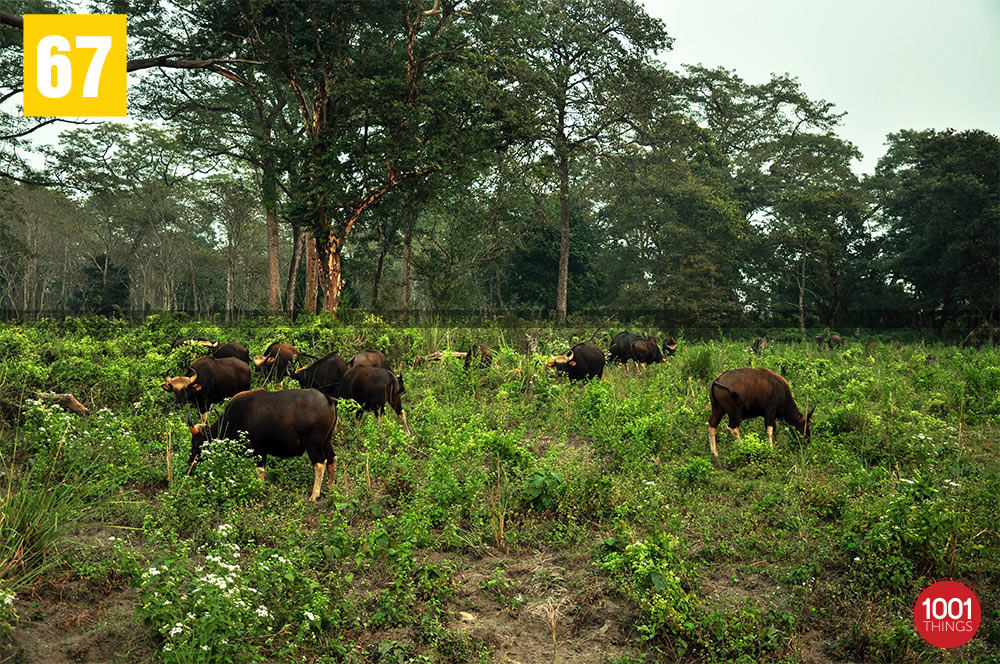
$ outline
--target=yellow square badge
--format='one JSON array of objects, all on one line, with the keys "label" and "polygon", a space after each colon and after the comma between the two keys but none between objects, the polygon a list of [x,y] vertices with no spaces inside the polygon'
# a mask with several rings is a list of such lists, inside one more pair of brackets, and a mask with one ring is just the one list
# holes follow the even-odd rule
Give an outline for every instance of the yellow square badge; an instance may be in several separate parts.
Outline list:
[{"label": "yellow square badge", "polygon": [[23,17],[24,57],[24,80],[23,107],[25,116],[61,116],[84,117],[126,116],[126,15],[94,15],[27,14]]}]

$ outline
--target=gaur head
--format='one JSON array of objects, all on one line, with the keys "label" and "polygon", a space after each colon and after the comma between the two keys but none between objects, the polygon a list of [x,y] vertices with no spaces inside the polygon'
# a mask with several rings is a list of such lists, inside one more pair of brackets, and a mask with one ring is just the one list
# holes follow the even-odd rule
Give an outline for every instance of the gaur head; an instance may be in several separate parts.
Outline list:
[{"label": "gaur head", "polygon": [[811,438],[812,420],[812,416],[815,410],[815,406],[808,411],[807,415],[803,416],[800,413],[798,419],[794,427],[798,433],[805,435],[806,439]]},{"label": "gaur head", "polygon": [[267,371],[273,367],[276,357],[267,357],[258,355],[253,357],[253,364],[255,371]]},{"label": "gaur head", "polygon": [[165,376],[165,382],[161,387],[166,391],[175,393],[177,405],[184,405],[191,399],[193,393],[201,390],[202,386],[196,382],[197,378],[197,372],[189,377],[173,377]]},{"label": "gaur head", "polygon": [[204,423],[192,424],[189,419],[188,426],[192,435],[191,450],[188,462],[189,469],[197,459],[200,453],[201,448],[204,443],[210,436],[210,428]]},{"label": "gaur head", "polygon": [[677,341],[673,336],[668,336],[663,342],[662,347],[663,355],[672,357],[675,355],[677,347]]},{"label": "gaur head", "polygon": [[403,377],[402,373],[395,375],[399,388],[398,394],[402,394],[405,393],[405,386],[403,381]]},{"label": "gaur head", "polygon": [[555,356],[547,363],[546,367],[555,367],[557,371],[567,371],[569,367],[576,366],[577,362],[573,359],[575,354],[571,350],[568,355],[559,355]]}]

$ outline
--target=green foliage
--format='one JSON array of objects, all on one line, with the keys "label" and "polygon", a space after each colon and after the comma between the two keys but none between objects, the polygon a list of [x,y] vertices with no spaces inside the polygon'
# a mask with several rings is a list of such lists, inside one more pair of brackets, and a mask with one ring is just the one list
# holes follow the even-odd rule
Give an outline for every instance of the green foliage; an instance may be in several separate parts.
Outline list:
[{"label": "green foliage", "polygon": [[553,510],[557,504],[564,482],[562,475],[555,471],[550,471],[543,469],[535,469],[525,479],[523,492],[526,502],[537,510]]}]

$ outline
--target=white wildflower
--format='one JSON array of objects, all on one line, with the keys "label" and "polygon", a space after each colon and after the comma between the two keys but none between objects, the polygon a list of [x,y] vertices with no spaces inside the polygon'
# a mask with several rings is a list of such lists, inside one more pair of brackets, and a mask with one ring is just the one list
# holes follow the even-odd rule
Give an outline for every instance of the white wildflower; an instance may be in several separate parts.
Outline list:
[{"label": "white wildflower", "polygon": [[266,618],[270,616],[268,609],[265,606],[261,605],[256,608],[256,615],[262,618]]},{"label": "white wildflower", "polygon": [[304,615],[307,619],[311,621],[315,621],[316,620],[316,616],[310,612],[305,610]]},{"label": "white wildflower", "polygon": [[154,567],[152,567],[147,570],[146,575],[149,576],[155,576],[160,575],[161,571]]},{"label": "white wildflower", "polygon": [[861,560],[861,558],[859,557],[855,557],[854,560],[854,562],[860,562]]},{"label": "white wildflower", "polygon": [[182,623],[179,622],[170,630],[168,635],[172,637],[182,633],[184,631]]}]

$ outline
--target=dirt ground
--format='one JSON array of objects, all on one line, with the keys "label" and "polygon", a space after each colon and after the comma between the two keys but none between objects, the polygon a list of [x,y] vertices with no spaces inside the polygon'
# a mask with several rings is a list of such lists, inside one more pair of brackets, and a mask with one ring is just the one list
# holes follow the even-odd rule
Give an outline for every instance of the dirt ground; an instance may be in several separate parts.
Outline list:
[{"label": "dirt ground", "polygon": [[154,661],[154,646],[144,626],[136,623],[135,613],[139,600],[138,591],[126,587],[98,588],[86,581],[63,576],[44,581],[27,593],[20,594],[15,602],[20,621],[12,643],[0,643],[0,664],[80,664],[141,663]]}]

